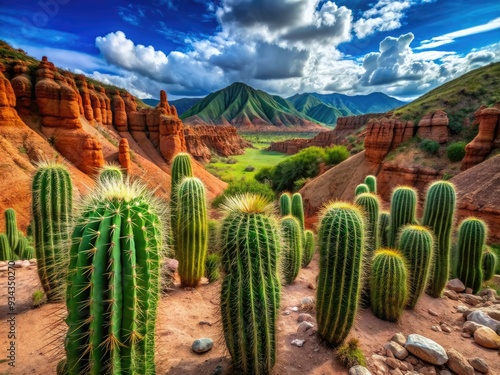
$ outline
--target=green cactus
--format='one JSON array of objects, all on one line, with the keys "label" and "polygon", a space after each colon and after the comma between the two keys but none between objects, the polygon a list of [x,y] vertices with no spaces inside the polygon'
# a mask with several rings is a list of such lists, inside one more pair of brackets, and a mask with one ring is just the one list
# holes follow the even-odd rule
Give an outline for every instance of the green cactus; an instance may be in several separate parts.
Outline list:
[{"label": "green cactus", "polygon": [[335,202],[326,206],[321,215],[318,237],[320,257],[319,266],[319,273],[316,297],[316,314],[318,326],[318,333],[330,344],[336,346],[342,343],[352,327],[358,308],[358,303],[362,287],[362,262],[365,243],[364,239],[365,233],[364,223],[361,211],[356,207],[346,202]]},{"label": "green cactus", "polygon": [[307,230],[304,232],[305,238],[305,242],[304,240],[305,245],[303,251],[302,263],[302,267],[307,267],[311,261],[315,252],[315,241],[314,234],[311,230]]},{"label": "green cactus", "polygon": [[19,240],[18,245],[15,250],[14,253],[22,260],[28,259],[32,259],[34,257],[28,258],[26,256],[31,254],[27,253],[26,248],[29,247],[29,242],[27,238],[20,232],[19,233]]},{"label": "green cactus", "polygon": [[289,215],[281,219],[280,223],[281,231],[281,236],[283,241],[282,256],[282,261],[283,277],[285,284],[291,284],[297,277],[301,267],[302,262],[303,250],[302,230],[301,229],[300,222],[293,216]]},{"label": "green cactus", "polygon": [[381,249],[377,250],[373,258],[370,281],[370,294],[371,308],[373,312],[379,319],[396,322],[402,314],[408,299],[408,274],[404,258],[398,251],[391,249]]},{"label": "green cactus", "polygon": [[355,196],[360,195],[358,194],[368,193],[370,192],[369,188],[365,183],[361,183],[356,186],[355,192]]},{"label": "green cactus", "polygon": [[390,214],[387,212],[383,211],[379,213],[379,224],[378,228],[379,238],[379,246],[382,247],[388,247],[389,225],[390,227]]},{"label": "green cactus", "polygon": [[280,214],[283,217],[291,214],[291,208],[292,202],[290,193],[286,192],[280,196],[279,206]]},{"label": "green cactus", "polygon": [[225,213],[221,231],[222,257],[222,265],[225,272],[221,293],[221,314],[225,341],[235,369],[235,374],[264,375],[271,374],[276,360],[276,324],[280,301],[280,283],[278,273],[278,262],[280,251],[280,240],[278,224],[272,214],[273,204],[260,195],[246,194],[227,198],[223,206]]},{"label": "green cactus", "polygon": [[6,233],[9,243],[11,250],[15,252],[19,242],[19,231],[17,226],[16,213],[14,209],[10,208],[4,212],[5,218],[5,223]]},{"label": "green cactus", "polygon": [[212,254],[207,255],[205,263],[205,268],[206,276],[208,280],[210,283],[216,281],[220,278],[219,268],[220,264],[220,258],[219,254],[214,253]]},{"label": "green cactus", "polygon": [[176,249],[176,241],[175,234],[177,226],[177,190],[178,186],[185,177],[193,177],[192,167],[190,158],[189,154],[185,153],[178,153],[173,160],[171,170],[171,181],[170,204],[170,211],[171,219],[170,223],[171,227],[171,236],[172,244]]},{"label": "green cactus", "polygon": [[413,188],[405,186],[395,188],[391,197],[391,205],[390,220],[388,242],[389,248],[395,248],[400,229],[404,226],[409,225],[417,225],[418,223],[416,218],[417,202],[417,192]]},{"label": "green cactus", "polygon": [[411,309],[413,309],[426,288],[430,274],[430,269],[433,257],[434,242],[432,234],[424,227],[411,225],[402,228],[400,235],[398,248],[405,258],[408,269],[408,276],[409,296],[407,306]]},{"label": "green cactus", "polygon": [[68,249],[71,244],[70,237],[72,225],[73,203],[73,187],[69,173],[65,165],[47,162],[39,165],[32,182],[32,220],[34,232],[34,240],[38,265],[38,274],[48,302],[63,300],[63,286],[65,278],[66,264],[68,256]]},{"label": "green cactus", "polygon": [[495,274],[495,272],[498,260],[496,254],[492,252],[490,248],[486,245],[482,258],[483,280],[486,281],[492,279]]},{"label": "green cactus", "polygon": [[303,231],[305,230],[305,222],[304,215],[303,202],[302,197],[300,193],[295,193],[292,195],[291,202],[291,214],[299,221],[302,232]]},{"label": "green cactus", "polygon": [[178,271],[181,281],[182,287],[196,287],[203,276],[205,272],[204,268],[208,244],[208,225],[207,208],[205,188],[201,180],[193,177],[185,177],[178,187],[177,205],[177,225],[175,233],[176,241],[176,257],[179,262]]},{"label": "green cactus", "polygon": [[13,253],[10,247],[10,246],[7,235],[1,232],[0,237],[0,261],[5,261],[14,260],[13,257]]},{"label": "green cactus", "polygon": [[368,187],[370,193],[377,194],[377,182],[376,177],[372,175],[367,175],[364,181],[364,182]]},{"label": "green cactus", "polygon": [[371,259],[374,251],[380,247],[379,238],[379,217],[380,203],[379,199],[375,194],[369,193],[363,193],[355,196],[355,204],[361,207],[365,215],[365,226],[366,232],[365,239],[366,243],[367,259]]},{"label": "green cactus", "polygon": [[463,282],[465,286],[471,288],[474,294],[479,292],[483,281],[482,260],[482,256],[487,236],[487,226],[482,220],[472,217],[470,217],[462,221],[459,227],[457,248],[458,254],[457,277]]},{"label": "green cactus", "polygon": [[454,186],[450,182],[444,181],[437,181],[429,186],[426,196],[422,221],[422,225],[429,228],[434,234],[435,246],[434,256],[432,264],[428,290],[428,294],[436,299],[440,297],[448,281],[450,272],[450,267],[451,237],[453,229],[456,203],[456,195]]},{"label": "green cactus", "polygon": [[108,180],[81,203],[81,213],[73,232],[66,294],[68,334],[65,341],[68,375],[91,374],[155,374],[155,328],[159,295],[160,255],[163,243],[161,215],[162,207],[145,188],[135,183]]},{"label": "green cactus", "polygon": [[97,179],[100,183],[104,183],[109,180],[114,180],[123,181],[124,177],[124,175],[122,169],[118,166],[110,164],[105,164],[99,171]]}]

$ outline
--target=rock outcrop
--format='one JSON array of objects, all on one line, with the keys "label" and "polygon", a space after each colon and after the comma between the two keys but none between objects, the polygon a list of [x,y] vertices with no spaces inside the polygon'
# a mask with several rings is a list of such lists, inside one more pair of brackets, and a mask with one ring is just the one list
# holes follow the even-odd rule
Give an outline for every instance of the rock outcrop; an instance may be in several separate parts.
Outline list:
[{"label": "rock outcrop", "polygon": [[449,121],[446,112],[438,110],[438,111],[431,113],[426,114],[421,120],[418,125],[417,136],[423,139],[430,139],[438,142],[442,144],[447,142],[449,137],[449,132],[448,125]]},{"label": "rock outcrop", "polygon": [[93,124],[94,118],[94,113],[90,96],[88,85],[84,75],[76,75],[76,82],[82,101],[83,114],[87,121]]},{"label": "rock outcrop", "polygon": [[21,113],[28,114],[31,109],[32,101],[32,83],[30,78],[28,74],[28,67],[25,65],[20,63],[16,65],[15,64],[14,69],[15,77],[11,81],[12,87],[14,91],[16,99],[16,112]]},{"label": "rock outcrop", "polygon": [[494,107],[489,108],[481,107],[475,114],[475,123],[479,123],[479,130],[478,134],[466,147],[466,154],[463,160],[461,168],[463,170],[470,168],[484,161],[487,155],[495,148],[500,148],[500,108]]},{"label": "rock outcrop", "polygon": [[397,119],[387,118],[382,118],[380,119],[373,119],[368,122],[365,143],[366,157],[369,162],[376,163],[380,163],[384,160],[388,153],[396,148],[402,143],[412,138],[414,133],[414,123],[411,121],[401,121]]},{"label": "rock outcrop", "polygon": [[22,121],[17,113],[15,109],[16,105],[16,97],[12,86],[10,81],[4,76],[5,67],[0,63],[0,126],[19,126],[23,125]]}]

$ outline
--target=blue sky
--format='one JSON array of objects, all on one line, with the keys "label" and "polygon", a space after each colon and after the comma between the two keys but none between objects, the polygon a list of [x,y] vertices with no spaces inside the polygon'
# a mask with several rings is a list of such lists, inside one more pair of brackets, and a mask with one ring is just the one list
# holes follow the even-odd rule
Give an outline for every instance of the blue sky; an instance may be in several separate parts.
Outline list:
[{"label": "blue sky", "polygon": [[406,100],[415,98],[435,87],[472,69],[500,60],[500,4],[498,0],[473,2],[456,0],[376,0],[372,1],[276,0],[158,0],[149,1],[41,0],[0,0],[0,38],[38,58],[45,55],[57,65],[127,89],[141,98],[158,97],[160,89],[166,89],[171,98],[186,96],[203,96],[237,81],[241,81],[274,94],[289,96],[299,92],[336,92],[352,95],[379,91]]}]

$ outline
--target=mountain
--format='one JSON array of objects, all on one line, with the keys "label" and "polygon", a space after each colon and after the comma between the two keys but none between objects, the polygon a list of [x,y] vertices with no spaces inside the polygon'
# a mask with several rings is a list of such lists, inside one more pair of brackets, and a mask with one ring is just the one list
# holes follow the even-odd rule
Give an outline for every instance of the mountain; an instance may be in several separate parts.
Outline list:
[{"label": "mountain", "polygon": [[292,103],[278,96],[273,96],[263,91],[254,89],[244,83],[233,83],[233,84],[209,95],[197,103],[182,115],[181,119],[187,124],[198,125],[196,124],[233,125],[243,130],[278,131],[282,130],[315,131],[325,129],[313,119],[297,110]]},{"label": "mountain", "polygon": [[[182,98],[180,99],[173,100],[169,102],[170,104],[175,106],[179,115],[181,115],[201,100],[204,98]],[[155,99],[143,99],[143,102],[153,107],[155,107],[159,102],[159,100]]]}]

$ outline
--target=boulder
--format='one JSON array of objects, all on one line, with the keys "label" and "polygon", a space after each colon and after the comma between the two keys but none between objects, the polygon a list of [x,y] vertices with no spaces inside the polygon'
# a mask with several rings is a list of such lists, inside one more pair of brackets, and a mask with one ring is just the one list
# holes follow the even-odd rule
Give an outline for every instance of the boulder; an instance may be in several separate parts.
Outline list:
[{"label": "boulder", "polygon": [[495,333],[491,328],[483,326],[477,329],[474,333],[474,341],[479,345],[486,348],[495,349],[500,349],[500,336]]},{"label": "boulder", "polygon": [[446,362],[446,366],[448,367],[458,375],[474,375],[474,369],[464,356],[460,353],[454,349],[448,349],[446,353],[447,353],[448,357],[448,362]]},{"label": "boulder", "polygon": [[467,320],[473,322],[477,323],[484,326],[491,328],[494,332],[499,333],[500,333],[500,321],[491,318],[488,314],[483,311],[479,310],[477,310],[472,312],[467,316]]},{"label": "boulder", "polygon": [[440,345],[434,341],[423,336],[416,334],[410,334],[407,339],[405,344],[405,348],[411,353],[417,357],[425,361],[435,365],[442,365],[448,361],[448,357],[444,348]]}]

